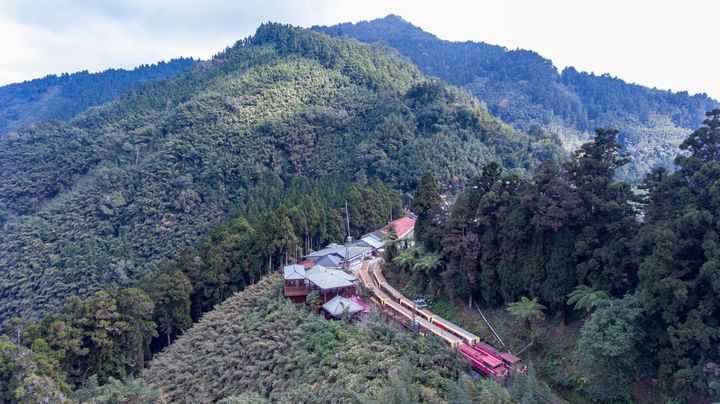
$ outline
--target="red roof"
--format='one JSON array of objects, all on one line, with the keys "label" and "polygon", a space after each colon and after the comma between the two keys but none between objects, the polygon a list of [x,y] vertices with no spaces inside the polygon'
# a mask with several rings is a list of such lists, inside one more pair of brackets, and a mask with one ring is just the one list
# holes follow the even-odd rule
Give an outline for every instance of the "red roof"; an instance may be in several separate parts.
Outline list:
[{"label": "red roof", "polygon": [[501,355],[500,355],[502,359],[511,364],[513,364],[519,362],[521,359],[509,353],[501,353]]},{"label": "red roof", "polygon": [[477,349],[479,349],[497,358],[501,359],[510,364],[513,364],[520,361],[521,359],[507,352],[502,352],[498,350],[485,342],[481,342],[473,346]]},{"label": "red roof", "polygon": [[483,359],[484,361],[492,367],[496,367],[502,364],[502,361],[494,357],[489,355],[485,355]]},{"label": "red roof", "polygon": [[410,231],[414,228],[416,220],[408,217],[404,217],[399,219],[398,219],[391,222],[383,228],[383,231],[387,231],[391,228],[394,227],[397,234],[400,238],[406,235]]},{"label": "red roof", "polygon": [[300,265],[304,267],[305,269],[309,269],[315,266],[317,261],[315,260],[307,259],[297,263]]},{"label": "red roof", "polygon": [[467,356],[472,359],[481,363],[486,363],[489,367],[494,368],[502,364],[500,360],[494,357],[477,350],[470,346],[465,344],[460,344],[460,351]]}]

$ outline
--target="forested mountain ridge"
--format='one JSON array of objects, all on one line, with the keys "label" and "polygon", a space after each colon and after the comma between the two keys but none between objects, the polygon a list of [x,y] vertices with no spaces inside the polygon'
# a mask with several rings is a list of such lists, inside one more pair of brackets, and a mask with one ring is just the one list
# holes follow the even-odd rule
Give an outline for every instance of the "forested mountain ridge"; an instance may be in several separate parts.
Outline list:
[{"label": "forested mountain ridge", "polygon": [[460,187],[489,161],[500,161],[506,168],[525,172],[555,149],[552,139],[519,133],[490,115],[484,105],[464,92],[423,77],[415,67],[391,51],[284,25],[266,23],[250,38],[240,41],[201,66],[163,82],[143,87],[101,107],[91,109],[71,121],[50,123],[20,130],[0,141],[0,226],[4,226],[0,239],[0,311],[3,321],[18,314],[31,319],[62,303],[68,295],[86,296],[112,281],[125,286],[156,270],[163,259],[176,257],[182,249],[192,245],[233,206],[244,203],[249,189],[270,171],[285,179],[295,175],[321,177],[329,175],[362,181],[376,177],[399,189],[409,191],[422,171],[433,170],[448,187]]},{"label": "forested mountain ridge", "polygon": [[185,71],[199,63],[191,58],[180,58],[155,64],[139,66],[132,70],[110,69],[96,73],[84,71],[70,74],[50,75],[36,79],[7,85],[0,87],[0,137],[23,126],[40,123],[50,120],[67,120],[82,112],[89,107],[96,106],[115,99],[122,94],[144,85],[167,79]]},{"label": "forested mountain ridge", "polygon": [[687,134],[702,122],[704,113],[720,104],[704,94],[690,95],[686,92],[663,91],[628,83],[608,75],[598,76],[578,71],[571,66],[559,72],[551,61],[534,52],[525,50],[509,50],[500,46],[474,42],[454,42],[442,40],[405,21],[401,17],[390,15],[382,19],[312,28],[337,37],[352,37],[367,43],[385,42],[409,58],[425,73],[466,89],[486,103],[492,113],[519,129],[539,129],[558,135],[570,149],[590,139],[595,128],[619,128],[620,134],[619,141],[633,158],[631,164],[618,170],[619,177],[634,183],[640,182],[645,174],[658,165],[670,167],[680,144]]}]

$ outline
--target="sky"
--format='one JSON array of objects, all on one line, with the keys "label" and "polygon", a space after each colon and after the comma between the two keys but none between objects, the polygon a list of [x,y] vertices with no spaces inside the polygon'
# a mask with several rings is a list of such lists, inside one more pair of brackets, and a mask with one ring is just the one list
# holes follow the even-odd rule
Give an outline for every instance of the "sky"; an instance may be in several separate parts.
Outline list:
[{"label": "sky", "polygon": [[0,85],[55,74],[84,70],[99,71],[109,68],[128,68],[182,56],[206,59],[242,38],[251,35],[262,22],[273,21],[308,27],[373,19],[395,14],[443,39],[458,41],[482,41],[507,47],[533,50],[550,59],[560,69],[569,66],[598,74],[608,73],[628,81],[657,88],[708,94],[720,100],[720,78],[717,74],[720,57],[712,49],[718,38],[717,17],[720,13],[720,0],[599,0],[517,0],[475,1],[305,0],[284,1],[263,0],[0,0]]}]

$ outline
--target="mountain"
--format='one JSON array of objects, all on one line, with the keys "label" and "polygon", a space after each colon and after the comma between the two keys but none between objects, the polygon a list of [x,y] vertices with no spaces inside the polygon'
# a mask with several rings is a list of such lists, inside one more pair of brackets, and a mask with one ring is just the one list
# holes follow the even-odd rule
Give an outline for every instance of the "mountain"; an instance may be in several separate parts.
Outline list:
[{"label": "mountain", "polygon": [[[141,376],[141,380],[162,392],[169,402],[214,402],[226,398],[251,394],[268,399],[272,402],[399,402],[390,400],[398,392],[407,394],[405,402],[429,401],[440,402],[466,368],[456,354],[430,338],[414,338],[412,334],[386,323],[377,316],[371,316],[354,325],[343,321],[331,321],[312,313],[307,308],[298,308],[282,297],[281,277],[276,273],[228,299],[205,316],[166,350],[156,356]],[[508,393],[493,382],[482,384],[487,399],[508,397]]]},{"label": "mountain", "polygon": [[67,122],[52,122],[24,128],[0,139],[0,267],[0,321],[16,315],[34,318],[61,304],[70,295],[86,296],[113,282],[126,286],[157,269],[164,259],[177,257],[183,249],[194,245],[212,224],[224,218],[232,207],[245,202],[250,188],[268,173],[276,173],[283,181],[297,175],[318,178],[326,176],[362,181],[375,177],[404,192],[411,190],[421,173],[431,169],[448,188],[459,188],[491,160],[501,162],[506,168],[525,173],[554,152],[553,140],[518,132],[491,115],[483,104],[465,92],[424,77],[415,67],[392,50],[329,37],[317,32],[276,24],[265,24],[249,39],[242,40],[202,65],[164,81],[140,87],[110,103],[89,110]]},{"label": "mountain", "polygon": [[614,127],[621,131],[620,140],[633,160],[630,165],[619,170],[619,177],[634,183],[639,182],[650,169],[658,165],[671,166],[681,141],[701,123],[706,112],[720,104],[704,94],[690,95],[686,92],[663,91],[625,82],[606,74],[598,76],[578,71],[571,66],[560,72],[549,60],[534,52],[525,50],[509,50],[500,46],[474,42],[454,42],[442,40],[394,15],[368,22],[346,23],[329,27],[317,26],[312,29],[337,37],[351,37],[367,43],[383,42],[396,49],[411,60],[425,73],[466,89],[487,104],[491,112],[518,129],[529,130],[541,129],[559,136],[569,150],[588,140],[596,127]]},{"label": "mountain", "polygon": [[84,71],[71,74],[51,75],[41,78],[0,87],[0,137],[23,126],[40,123],[50,120],[67,120],[89,108],[115,99],[123,93],[134,90],[143,85],[161,81],[183,72],[199,63],[190,58],[179,58],[151,65],[142,65],[132,70],[112,69],[97,73],[91,73]]}]

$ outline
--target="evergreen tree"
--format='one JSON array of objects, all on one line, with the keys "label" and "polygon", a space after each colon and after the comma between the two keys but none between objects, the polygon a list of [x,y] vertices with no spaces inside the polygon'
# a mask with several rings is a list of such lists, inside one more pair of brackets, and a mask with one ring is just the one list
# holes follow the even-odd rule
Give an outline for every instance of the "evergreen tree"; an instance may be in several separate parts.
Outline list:
[{"label": "evergreen tree", "polygon": [[452,296],[466,296],[474,292],[478,288],[477,257],[479,246],[475,218],[477,207],[472,199],[476,199],[477,190],[470,187],[462,192],[458,197],[451,210],[443,237],[442,244],[443,259],[446,263],[445,270],[441,275],[445,292]]},{"label": "evergreen tree", "polygon": [[668,388],[681,399],[687,399],[690,390],[707,392],[713,373],[702,370],[720,361],[720,352],[716,349],[720,339],[720,241],[717,224],[720,220],[720,194],[717,189],[720,182],[720,164],[717,159],[717,146],[720,142],[720,111],[714,110],[708,114],[705,126],[694,132],[683,145],[690,155],[677,157],[676,161],[680,167],[673,175],[659,170],[648,176],[645,186],[649,191],[646,220],[639,237],[639,253],[642,260],[639,267],[639,292],[646,317],[651,344],[657,347],[656,363],[659,380],[667,381]]},{"label": "evergreen tree", "polygon": [[415,239],[424,246],[426,250],[431,252],[438,251],[441,246],[443,223],[443,213],[441,203],[441,197],[438,185],[432,173],[428,170],[421,177],[412,199],[411,209],[418,215],[415,227]]},{"label": "evergreen tree", "polygon": [[530,404],[539,402],[541,397],[542,392],[536,375],[533,363],[529,361],[527,371],[523,374],[513,374],[510,386],[510,393],[515,403]]},{"label": "evergreen tree", "polygon": [[628,163],[628,159],[621,154],[617,138],[618,131],[614,129],[597,129],[595,139],[583,145],[576,153],[568,168],[571,180],[577,189],[579,200],[578,219],[582,225],[577,236],[575,244],[575,259],[577,263],[578,281],[612,293],[622,294],[636,284],[636,278],[632,252],[630,248],[637,226],[634,209],[631,203],[633,199],[631,190],[628,184],[614,182],[615,170]]},{"label": "evergreen tree", "polygon": [[190,299],[193,289],[189,280],[185,274],[179,270],[171,270],[153,277],[145,286],[155,305],[155,312],[154,317],[160,331],[166,335],[167,345],[171,343],[171,336],[187,329],[192,325]]},{"label": "evergreen tree", "polygon": [[592,399],[604,402],[629,400],[629,384],[635,379],[641,356],[639,345],[643,343],[645,336],[639,322],[641,314],[640,300],[635,296],[630,296],[623,299],[603,300],[597,303],[598,308],[582,327],[580,340],[578,342],[576,353],[585,376],[588,380],[587,388]]},{"label": "evergreen tree", "polygon": [[706,118],[703,122],[703,126],[699,128],[691,134],[680,144],[680,149],[688,151],[693,157],[705,162],[713,162],[720,163],[720,107],[706,113]]}]

